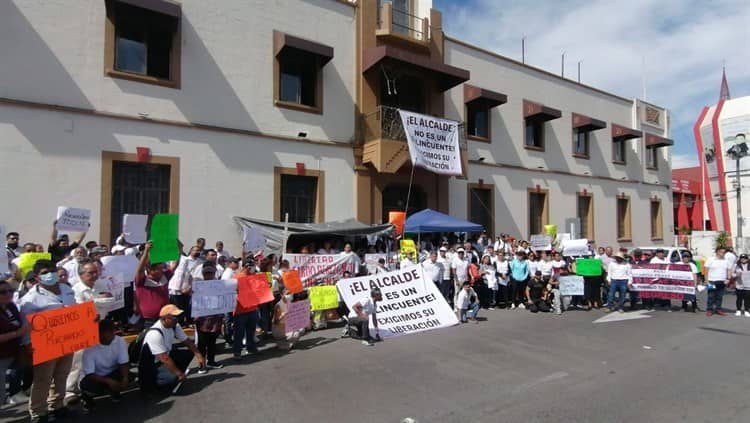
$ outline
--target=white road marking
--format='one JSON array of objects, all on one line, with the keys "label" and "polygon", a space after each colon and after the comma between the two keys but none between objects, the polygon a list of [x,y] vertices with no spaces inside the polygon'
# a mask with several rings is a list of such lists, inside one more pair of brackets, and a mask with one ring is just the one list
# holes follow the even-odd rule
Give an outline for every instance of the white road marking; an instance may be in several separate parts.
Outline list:
[{"label": "white road marking", "polygon": [[606,323],[622,321],[639,319],[650,318],[651,316],[647,314],[649,310],[639,310],[634,312],[622,313],[614,312],[604,316],[592,322],[595,323]]}]

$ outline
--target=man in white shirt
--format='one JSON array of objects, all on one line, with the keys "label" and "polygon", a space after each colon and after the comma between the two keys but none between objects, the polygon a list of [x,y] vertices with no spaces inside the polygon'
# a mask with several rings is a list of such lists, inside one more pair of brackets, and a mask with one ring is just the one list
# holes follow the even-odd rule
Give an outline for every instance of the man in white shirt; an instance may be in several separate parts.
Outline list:
[{"label": "man in white shirt", "polygon": [[710,317],[714,314],[721,316],[725,316],[722,307],[723,298],[726,287],[729,283],[733,269],[725,256],[727,250],[719,246],[715,251],[715,256],[707,260],[704,266],[708,288],[707,299],[706,316]]},{"label": "man in white shirt", "polygon": [[435,285],[439,287],[443,277],[444,268],[442,263],[437,260],[437,253],[434,251],[430,253],[430,257],[421,264],[423,268],[426,276],[435,283]]},{"label": "man in white shirt", "polygon": [[[194,356],[197,360],[200,368],[205,367],[205,359],[194,343],[184,332],[178,321],[179,316],[183,314],[183,311],[171,303],[162,307],[159,314],[159,320],[149,329],[144,338],[139,367],[139,381],[141,389],[147,391],[154,387],[165,387],[169,388],[186,379],[185,372]],[[188,347],[189,351],[180,349],[172,350],[173,343],[182,343]]]},{"label": "man in white shirt", "polygon": [[370,334],[369,327],[370,317],[376,332],[376,339],[380,340],[378,325],[376,314],[377,310],[377,302],[382,301],[382,294],[379,288],[373,288],[370,293],[370,297],[363,305],[360,301],[353,305],[352,309],[349,315],[349,319],[350,325],[357,327],[359,333],[362,338],[362,344],[368,346],[374,346],[373,339]]},{"label": "man in white shirt", "polygon": [[[662,248],[657,248],[655,251],[655,255],[650,259],[649,264],[671,264],[670,260],[666,256],[666,250]],[[650,301],[646,300],[644,303],[648,305],[649,309],[653,310],[653,305],[665,308],[669,312],[671,312],[671,300],[667,299],[653,299]]]},{"label": "man in white shirt", "polygon": [[84,376],[80,383],[84,407],[88,410],[92,409],[94,396],[111,395],[113,400],[119,401],[120,395],[129,386],[129,359],[126,342],[120,337],[115,335],[115,327],[113,322],[109,320],[101,320],[99,324],[100,343],[83,351],[82,360],[82,372]]},{"label": "man in white shirt", "polygon": [[737,263],[738,258],[731,247],[728,247],[725,254],[725,258],[729,264],[730,268],[734,269]]},{"label": "man in white shirt", "polygon": [[454,290],[454,299],[453,297],[454,308],[457,308],[457,303],[458,295],[462,288],[464,282],[468,282],[469,280],[468,268],[469,264],[465,259],[465,252],[464,248],[458,248],[456,257],[454,257],[451,263],[451,268],[453,276]]},{"label": "man in white shirt", "polygon": [[218,264],[218,255],[216,251],[212,249],[208,249],[205,253],[205,257],[202,263],[198,264],[195,268],[191,273],[192,280],[204,280],[204,272],[203,270],[204,266],[213,268],[217,271],[213,278],[218,278],[223,272],[224,268]]},{"label": "man in white shirt", "polygon": [[[631,265],[625,262],[624,257],[620,252],[613,256],[613,260],[609,265],[607,269],[607,280],[610,284],[608,295],[607,309],[604,311],[615,311],[624,312],[623,305],[624,305],[627,289],[632,282]],[[620,294],[616,306],[614,302],[616,292]]]},{"label": "man in white shirt", "polygon": [[237,257],[230,257],[227,262],[227,266],[221,275],[221,280],[227,280],[234,279],[236,274],[239,270],[241,260]]},{"label": "man in white shirt", "polygon": [[466,323],[468,320],[478,324],[476,317],[480,308],[478,298],[476,293],[471,286],[471,285],[468,281],[463,283],[458,293],[456,305],[459,319],[462,323]]},{"label": "man in white shirt", "polygon": [[[175,263],[172,269],[173,273],[168,285],[170,303],[175,304],[178,308],[189,310],[192,288],[192,276],[197,267],[202,263],[201,255],[202,251],[201,247],[197,245],[191,248],[188,256],[181,256],[179,260]],[[184,315],[180,317],[184,322]]]},{"label": "man in white shirt", "polygon": [[662,248],[657,248],[655,251],[655,256],[648,262],[651,264],[670,264],[669,260],[666,256],[666,250]]},{"label": "man in white shirt", "polygon": [[73,251],[72,255],[66,258],[56,265],[67,270],[69,276],[68,280],[71,287],[76,286],[80,281],[79,276],[79,267],[87,258],[87,250],[83,247],[76,247]]},{"label": "man in white shirt", "polygon": [[[50,409],[56,418],[63,418],[69,415],[69,410],[63,403],[66,387],[66,380],[70,371],[73,359],[72,353],[59,358],[44,362],[33,366],[33,379],[29,404],[30,417],[32,421],[47,420]],[[40,260],[35,263],[33,271],[39,281],[19,300],[19,307],[22,314],[27,316],[34,313],[61,308],[75,304],[75,298],[73,290],[67,285],[59,283],[55,264],[48,260]],[[54,390],[49,389],[54,384]]]},{"label": "man in white shirt", "polygon": [[448,247],[442,246],[439,250],[439,255],[437,261],[442,264],[443,270],[442,279],[440,283],[440,290],[446,301],[450,302],[451,296],[452,285],[451,274],[452,260],[447,256]]},{"label": "man in white shirt", "polygon": [[405,254],[404,255],[399,264],[399,268],[402,269],[413,265],[417,263],[413,253],[409,252]]},{"label": "man in white shirt", "polygon": [[224,257],[228,259],[232,257],[229,251],[225,249],[224,250],[224,245],[223,241],[217,241],[215,245],[216,249],[215,250],[219,258],[220,257]]}]

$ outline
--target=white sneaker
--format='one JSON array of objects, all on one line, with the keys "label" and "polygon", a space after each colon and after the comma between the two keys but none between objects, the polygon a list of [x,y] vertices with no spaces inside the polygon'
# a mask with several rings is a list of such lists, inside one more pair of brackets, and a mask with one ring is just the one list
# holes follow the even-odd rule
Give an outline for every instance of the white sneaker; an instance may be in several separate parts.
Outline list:
[{"label": "white sneaker", "polygon": [[519,310],[520,309],[524,309],[526,308],[524,304],[523,305],[522,303],[518,305]]},{"label": "white sneaker", "polygon": [[363,340],[361,341],[362,345],[369,346],[374,346],[374,343],[371,342],[366,340]]},{"label": "white sneaker", "polygon": [[742,316],[742,312],[739,310],[737,310],[735,314],[735,316],[740,317]]},{"label": "white sneaker", "polygon": [[514,304],[511,305],[511,310],[515,310],[516,309],[516,305]]},{"label": "white sneaker", "polygon": [[744,313],[744,317],[750,317],[750,313],[749,311],[745,311]]}]

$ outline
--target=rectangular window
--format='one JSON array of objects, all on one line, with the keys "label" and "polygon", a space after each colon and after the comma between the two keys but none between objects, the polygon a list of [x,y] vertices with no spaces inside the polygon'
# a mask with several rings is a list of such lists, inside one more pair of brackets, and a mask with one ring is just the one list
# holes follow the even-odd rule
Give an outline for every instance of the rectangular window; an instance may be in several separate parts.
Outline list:
[{"label": "rectangular window", "polygon": [[621,140],[619,141],[613,141],[612,147],[613,149],[613,159],[612,157],[613,162],[620,164],[626,164],[626,152],[625,147],[627,141]]},{"label": "rectangular window", "polygon": [[589,158],[589,132],[573,129],[573,155],[577,157]]},{"label": "rectangular window", "polygon": [[663,239],[662,209],[660,200],[651,200],[650,205],[651,238],[653,240],[659,240]]},{"label": "rectangular window", "polygon": [[529,232],[529,236],[544,233],[544,226],[548,224],[548,202],[547,193],[545,192],[530,191],[528,195],[528,210]]},{"label": "rectangular window", "polygon": [[279,97],[281,101],[312,107],[317,107],[317,103],[316,94],[318,82],[318,69],[316,57],[305,58],[306,54],[301,57],[293,58],[279,58],[279,64],[280,68]]},{"label": "rectangular window", "polygon": [[544,121],[537,120],[533,120],[525,119],[525,148],[544,150]]},{"label": "rectangular window", "polygon": [[471,137],[489,141],[490,137],[490,110],[479,104],[470,104],[466,106],[467,108],[467,135]]},{"label": "rectangular window", "polygon": [[471,184],[468,189],[469,221],[482,225],[489,235],[493,234],[494,228],[494,204],[493,191],[494,187],[485,185]]},{"label": "rectangular window", "polygon": [[135,6],[114,0],[108,0],[106,4],[107,10],[107,25],[105,29],[105,70],[108,76],[179,88],[180,53],[180,18],[177,16]]},{"label": "rectangular window", "polygon": [[580,222],[581,237],[586,239],[593,240],[594,238],[593,229],[594,225],[593,210],[593,199],[591,195],[579,194],[577,197],[577,217],[579,218]]},{"label": "rectangular window", "polygon": [[617,197],[617,238],[621,241],[632,240],[631,229],[630,200],[629,197]]},{"label": "rectangular window", "polygon": [[289,213],[289,222],[302,223],[314,223],[315,221],[318,178],[313,176],[305,176],[282,174],[281,177],[280,212],[279,221],[284,221],[285,214]]},{"label": "rectangular window", "polygon": [[649,169],[654,169],[654,170],[658,169],[658,153],[657,148],[645,148],[646,160],[646,167]]}]

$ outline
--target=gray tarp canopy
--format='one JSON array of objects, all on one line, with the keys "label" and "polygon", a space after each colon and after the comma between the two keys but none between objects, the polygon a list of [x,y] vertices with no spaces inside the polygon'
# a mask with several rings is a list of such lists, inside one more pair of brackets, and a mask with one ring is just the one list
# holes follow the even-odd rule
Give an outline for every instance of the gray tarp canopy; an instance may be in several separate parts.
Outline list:
[{"label": "gray tarp canopy", "polygon": [[[394,230],[392,224],[368,225],[353,219],[328,222],[319,224],[297,223],[287,223],[288,238],[297,237],[354,236],[380,235],[390,235]],[[284,222],[269,221],[235,216],[233,219],[240,229],[241,234],[245,227],[259,229],[266,239],[266,246],[265,255],[273,253],[278,255],[282,253],[282,247],[284,240]]]}]

